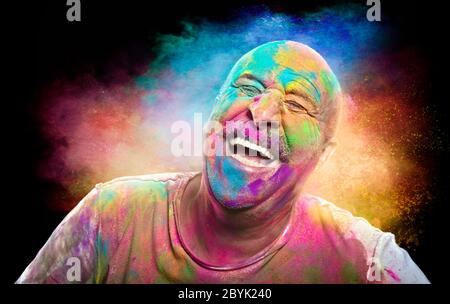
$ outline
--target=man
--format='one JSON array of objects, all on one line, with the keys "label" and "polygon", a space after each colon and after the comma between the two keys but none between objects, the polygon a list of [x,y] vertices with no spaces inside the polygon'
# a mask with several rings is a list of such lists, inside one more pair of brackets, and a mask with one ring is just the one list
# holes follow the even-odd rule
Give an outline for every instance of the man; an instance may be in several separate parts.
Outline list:
[{"label": "man", "polygon": [[[220,91],[210,119],[218,126],[205,134],[207,148],[202,173],[182,173],[119,178],[95,187],[63,221],[19,279],[18,283],[63,283],[70,282],[103,283],[428,283],[427,279],[405,251],[396,245],[393,235],[376,229],[363,219],[355,217],[320,198],[302,192],[303,184],[315,167],[326,159],[334,147],[333,136],[336,127],[341,91],[337,79],[323,58],[309,47],[293,41],[278,41],[262,45],[246,54],[236,63]],[[75,257],[79,262],[79,277],[74,276],[71,262]],[[241,122],[245,127],[230,130],[226,125],[231,122]]]}]

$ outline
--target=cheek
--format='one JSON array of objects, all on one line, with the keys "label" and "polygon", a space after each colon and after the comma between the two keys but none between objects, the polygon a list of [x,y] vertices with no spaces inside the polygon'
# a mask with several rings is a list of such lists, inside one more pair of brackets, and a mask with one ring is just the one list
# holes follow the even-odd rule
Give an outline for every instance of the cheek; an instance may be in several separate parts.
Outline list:
[{"label": "cheek", "polygon": [[287,143],[292,152],[301,151],[314,150],[320,142],[320,137],[321,132],[320,128],[319,123],[312,118],[308,116],[304,115],[301,119],[286,119],[284,124],[285,132]]},{"label": "cheek", "polygon": [[214,133],[204,138],[203,147],[203,155],[208,159],[216,155],[216,151],[219,150],[217,146],[217,135]]}]

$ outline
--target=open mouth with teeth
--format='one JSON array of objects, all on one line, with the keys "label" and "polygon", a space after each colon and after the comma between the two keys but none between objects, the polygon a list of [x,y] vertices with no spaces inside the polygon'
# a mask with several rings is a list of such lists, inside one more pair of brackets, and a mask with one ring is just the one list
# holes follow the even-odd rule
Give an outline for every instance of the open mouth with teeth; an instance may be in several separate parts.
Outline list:
[{"label": "open mouth with teeth", "polygon": [[229,140],[228,142],[229,146],[230,156],[237,160],[245,165],[253,167],[272,167],[276,166],[279,162],[278,158],[273,155],[270,150],[257,144],[253,143],[246,139],[240,137],[236,137]]}]

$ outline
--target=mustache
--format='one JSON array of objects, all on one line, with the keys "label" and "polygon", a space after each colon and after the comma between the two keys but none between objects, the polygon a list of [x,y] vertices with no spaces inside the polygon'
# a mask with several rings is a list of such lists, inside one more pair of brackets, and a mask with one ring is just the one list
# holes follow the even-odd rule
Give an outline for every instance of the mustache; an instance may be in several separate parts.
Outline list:
[{"label": "mustache", "polygon": [[290,153],[290,151],[285,134],[280,127],[280,123],[275,121],[267,121],[255,122],[252,120],[245,121],[237,120],[232,120],[230,121],[226,121],[223,127],[223,136],[224,140],[228,140],[232,139],[241,138],[259,146],[266,148],[282,162],[288,162]]}]

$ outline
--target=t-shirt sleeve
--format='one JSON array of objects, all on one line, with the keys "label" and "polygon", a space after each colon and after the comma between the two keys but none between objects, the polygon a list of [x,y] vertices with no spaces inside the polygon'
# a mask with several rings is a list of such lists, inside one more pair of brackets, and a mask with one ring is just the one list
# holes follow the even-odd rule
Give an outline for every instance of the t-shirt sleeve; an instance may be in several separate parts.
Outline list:
[{"label": "t-shirt sleeve", "polygon": [[391,233],[383,233],[378,240],[373,257],[369,264],[368,277],[369,281],[380,281],[387,284],[429,284],[429,281],[421,270],[411,258],[407,251],[397,245],[394,235]]},{"label": "t-shirt sleeve", "polygon": [[85,197],[78,204],[64,219],[55,230],[34,259],[19,278],[16,283],[93,283],[97,281],[100,275],[97,270],[97,251],[96,247],[98,232],[98,217],[95,204],[100,190],[96,187]]}]

